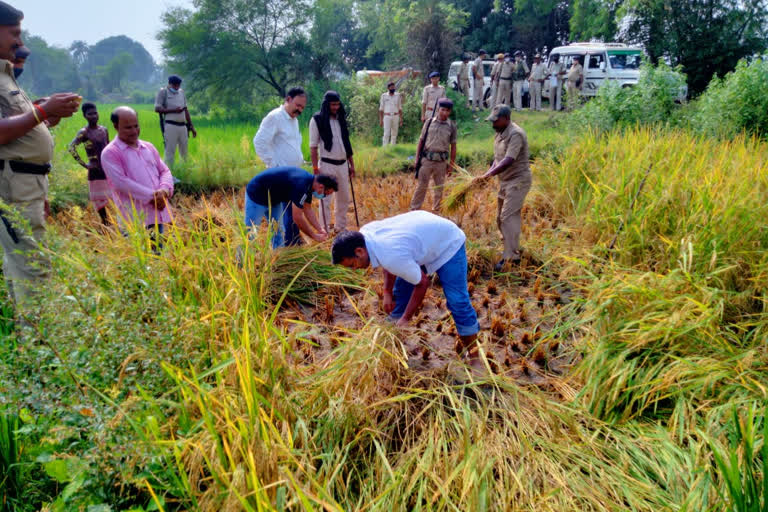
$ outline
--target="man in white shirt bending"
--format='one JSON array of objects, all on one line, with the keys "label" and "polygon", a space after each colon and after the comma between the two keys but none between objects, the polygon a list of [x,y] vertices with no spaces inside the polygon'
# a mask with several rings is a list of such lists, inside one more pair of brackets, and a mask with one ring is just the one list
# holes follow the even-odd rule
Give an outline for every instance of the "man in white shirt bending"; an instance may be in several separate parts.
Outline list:
[{"label": "man in white shirt bending", "polygon": [[268,168],[287,166],[296,167],[301,167],[303,163],[303,156],[301,148],[302,140],[297,117],[303,112],[307,102],[306,92],[298,86],[288,91],[283,105],[271,111],[262,121],[253,141],[256,153]]},{"label": "man in white shirt bending", "polygon": [[465,247],[466,236],[458,226],[449,220],[425,211],[417,210],[366,224],[357,232],[351,231],[343,232],[335,238],[332,248],[332,263],[357,269],[382,267],[384,279],[384,309],[399,326],[405,326],[422,304],[429,284],[428,275],[437,273],[444,291],[447,306],[453,317],[460,340],[456,343],[456,352],[461,353],[467,348],[473,356],[479,326],[476,313],[469,296],[467,280],[467,259]]}]

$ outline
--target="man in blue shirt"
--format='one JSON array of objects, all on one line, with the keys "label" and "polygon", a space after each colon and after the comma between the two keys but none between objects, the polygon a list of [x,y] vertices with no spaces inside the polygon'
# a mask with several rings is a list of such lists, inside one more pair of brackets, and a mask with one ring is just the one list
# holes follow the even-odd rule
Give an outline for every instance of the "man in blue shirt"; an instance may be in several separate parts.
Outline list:
[{"label": "man in blue shirt", "polygon": [[299,230],[317,241],[327,240],[327,234],[320,225],[314,212],[309,206],[313,196],[319,199],[326,198],[339,189],[337,182],[333,177],[321,174],[314,176],[301,168],[286,166],[269,169],[255,176],[246,186],[245,207],[245,223],[247,227],[259,226],[264,218],[278,222],[279,227],[272,240],[273,248],[301,244],[301,238]]}]

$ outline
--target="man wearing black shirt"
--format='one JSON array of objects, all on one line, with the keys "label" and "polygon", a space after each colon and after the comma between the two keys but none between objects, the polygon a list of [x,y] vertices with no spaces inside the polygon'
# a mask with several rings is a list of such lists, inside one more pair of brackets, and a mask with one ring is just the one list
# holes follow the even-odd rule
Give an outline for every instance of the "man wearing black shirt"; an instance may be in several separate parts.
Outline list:
[{"label": "man wearing black shirt", "polygon": [[282,218],[282,225],[274,235],[272,241],[273,248],[289,245],[297,245],[302,242],[299,230],[317,241],[325,241],[328,235],[320,225],[315,214],[310,205],[313,196],[319,199],[326,198],[339,189],[334,177],[321,174],[314,176],[300,168],[286,166],[269,169],[255,176],[246,186],[245,209],[245,223],[247,227],[258,226],[264,218],[277,221],[279,225]]}]

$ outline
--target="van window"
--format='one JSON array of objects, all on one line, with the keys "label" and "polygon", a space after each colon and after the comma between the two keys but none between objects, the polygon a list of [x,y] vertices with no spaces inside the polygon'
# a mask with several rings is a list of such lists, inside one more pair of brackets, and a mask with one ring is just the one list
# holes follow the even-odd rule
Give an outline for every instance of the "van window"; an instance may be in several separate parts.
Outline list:
[{"label": "van window", "polygon": [[618,70],[630,69],[634,70],[639,69],[642,61],[642,57],[641,52],[634,50],[627,51],[615,50],[608,50],[608,58],[612,69],[620,69]]},{"label": "van window", "polygon": [[493,63],[485,63],[484,61],[484,70],[485,76],[490,76],[492,71]]},{"label": "van window", "polygon": [[460,63],[453,63],[450,67],[449,71],[449,75],[457,76],[459,72],[461,65]]},{"label": "van window", "polygon": [[605,63],[605,54],[602,53],[598,54],[593,54],[589,55],[588,69],[600,69],[601,63]]}]

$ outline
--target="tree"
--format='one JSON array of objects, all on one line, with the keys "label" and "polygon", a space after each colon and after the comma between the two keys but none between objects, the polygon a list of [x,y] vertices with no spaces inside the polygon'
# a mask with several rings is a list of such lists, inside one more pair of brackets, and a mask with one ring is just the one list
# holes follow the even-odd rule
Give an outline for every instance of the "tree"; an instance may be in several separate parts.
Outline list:
[{"label": "tree", "polygon": [[[643,45],[652,61],[663,58],[673,65],[681,65],[688,78],[689,92],[696,94],[704,90],[714,74],[721,76],[734,69],[739,59],[763,51],[767,47],[768,25],[768,5],[766,0],[626,0],[619,2],[609,3],[598,0],[577,0],[571,26],[574,35],[585,38],[594,37],[617,40]],[[587,13],[587,9],[597,9],[592,17]]]},{"label": "tree", "polygon": [[149,82],[155,70],[155,64],[152,57],[143,45],[125,36],[121,35],[107,38],[100,41],[88,48],[87,57],[80,68],[81,72],[88,74],[94,73],[111,63],[119,55],[127,53],[132,57],[131,65],[126,71],[125,77],[132,81],[144,83]]},{"label": "tree", "polygon": [[295,48],[301,48],[309,18],[309,7],[306,0],[198,0],[195,11],[179,8],[169,10],[163,14],[164,29],[159,34],[164,50],[174,65],[193,78],[197,89],[209,88],[218,95],[240,95],[245,87],[260,89],[265,85],[284,97],[288,84],[303,76],[306,69],[306,55],[297,53]]},{"label": "tree", "polygon": [[90,48],[86,42],[81,40],[77,40],[72,43],[69,48],[70,53],[74,62],[78,69],[81,69],[87,60],[89,56]]},{"label": "tree", "polygon": [[80,78],[76,67],[69,53],[66,49],[49,46],[45,40],[37,36],[33,36],[25,32],[22,36],[26,46],[30,49],[31,53],[25,64],[25,70],[21,80],[27,90],[37,95],[42,96],[61,91],[77,91],[80,87]]},{"label": "tree", "polygon": [[406,15],[408,29],[406,38],[407,42],[407,54],[413,63],[426,74],[434,70],[439,71],[443,77],[447,76],[451,61],[460,53],[460,47],[458,43],[460,30],[466,22],[467,15],[453,6],[436,0],[425,0],[416,3],[412,3]]},{"label": "tree", "polygon": [[112,59],[107,65],[97,68],[98,72],[103,84],[105,92],[121,91],[123,81],[128,74],[131,68],[134,64],[134,58],[129,52],[123,52]]}]

